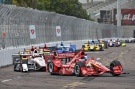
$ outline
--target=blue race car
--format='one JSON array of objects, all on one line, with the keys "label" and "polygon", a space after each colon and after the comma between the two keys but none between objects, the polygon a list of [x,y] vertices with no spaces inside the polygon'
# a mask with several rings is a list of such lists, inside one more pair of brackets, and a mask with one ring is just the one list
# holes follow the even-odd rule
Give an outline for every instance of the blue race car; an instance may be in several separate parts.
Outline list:
[{"label": "blue race car", "polygon": [[70,45],[72,44],[64,45],[63,43],[62,41],[60,45],[57,44],[57,46],[52,46],[53,50],[57,50],[58,53],[73,52],[76,52],[76,45]]}]

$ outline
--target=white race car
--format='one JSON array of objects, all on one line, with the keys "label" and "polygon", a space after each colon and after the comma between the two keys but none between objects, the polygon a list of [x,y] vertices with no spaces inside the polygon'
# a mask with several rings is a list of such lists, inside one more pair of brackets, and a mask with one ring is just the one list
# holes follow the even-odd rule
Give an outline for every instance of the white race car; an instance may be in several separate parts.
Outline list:
[{"label": "white race car", "polygon": [[35,52],[31,53],[28,53],[14,54],[12,56],[13,61],[14,71],[29,72],[27,71],[34,70],[41,70],[46,71],[46,63],[44,59],[43,54],[37,53],[33,53]]}]

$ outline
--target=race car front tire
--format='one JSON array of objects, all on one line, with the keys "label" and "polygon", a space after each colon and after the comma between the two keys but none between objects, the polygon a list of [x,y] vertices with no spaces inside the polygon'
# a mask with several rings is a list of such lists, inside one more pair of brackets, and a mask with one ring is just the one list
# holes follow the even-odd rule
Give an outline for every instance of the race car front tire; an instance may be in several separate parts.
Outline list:
[{"label": "race car front tire", "polygon": [[13,67],[14,71],[18,71],[17,68],[17,63],[15,64],[14,62],[14,69]]},{"label": "race car front tire", "polygon": [[83,62],[80,62],[76,63],[74,70],[76,71],[74,71],[76,76],[79,77],[83,76],[82,75],[82,73],[81,68],[86,66],[85,65]]},{"label": "race car front tire", "polygon": [[21,64],[15,63],[14,66],[14,71],[21,72],[22,72],[22,69]]},{"label": "race car front tire", "polygon": [[48,66],[48,68],[51,76],[52,75],[54,74],[54,66],[53,62],[50,62]]},{"label": "race car front tire", "polygon": [[115,74],[113,68],[116,66],[121,66],[121,63],[119,61],[115,60],[111,62],[110,65],[110,69],[112,72],[110,73],[114,76],[119,76],[121,74]]}]

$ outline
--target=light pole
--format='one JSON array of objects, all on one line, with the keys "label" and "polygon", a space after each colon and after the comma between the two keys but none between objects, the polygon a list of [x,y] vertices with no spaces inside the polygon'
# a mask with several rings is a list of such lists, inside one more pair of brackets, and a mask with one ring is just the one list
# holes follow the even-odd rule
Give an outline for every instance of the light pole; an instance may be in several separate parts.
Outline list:
[{"label": "light pole", "polygon": [[117,0],[117,26],[121,26],[121,5],[120,7],[121,0]]},{"label": "light pole", "polygon": [[[117,36],[122,37],[123,35],[123,29],[121,27],[121,21],[122,17],[121,12],[121,0],[117,0]],[[119,33],[119,34],[118,35],[118,33]]]}]

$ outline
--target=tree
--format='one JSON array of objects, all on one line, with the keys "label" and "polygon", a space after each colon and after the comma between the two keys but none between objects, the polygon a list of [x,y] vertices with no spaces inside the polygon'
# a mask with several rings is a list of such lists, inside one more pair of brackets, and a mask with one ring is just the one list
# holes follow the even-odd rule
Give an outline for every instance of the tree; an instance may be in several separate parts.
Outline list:
[{"label": "tree", "polygon": [[18,6],[28,7],[35,8],[37,7],[37,0],[13,0],[13,4],[17,5]]},{"label": "tree", "polygon": [[78,0],[38,0],[38,9],[43,10],[49,11],[53,11],[57,13],[64,14],[71,16],[75,16],[76,17],[85,19],[90,20],[91,20],[90,16],[87,14],[86,10],[83,9],[81,3],[78,2]]},{"label": "tree", "polygon": [[67,15],[72,16],[73,16],[84,19],[91,20],[90,16],[87,14],[86,10],[83,9],[81,3],[78,2],[78,0],[13,0],[13,4],[17,5],[18,6],[22,6],[27,7],[36,8],[40,10],[44,10],[58,13]]}]

